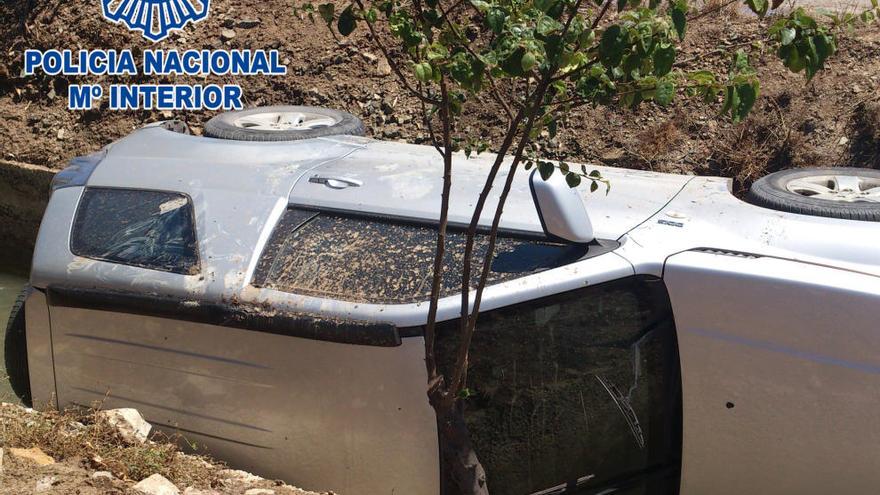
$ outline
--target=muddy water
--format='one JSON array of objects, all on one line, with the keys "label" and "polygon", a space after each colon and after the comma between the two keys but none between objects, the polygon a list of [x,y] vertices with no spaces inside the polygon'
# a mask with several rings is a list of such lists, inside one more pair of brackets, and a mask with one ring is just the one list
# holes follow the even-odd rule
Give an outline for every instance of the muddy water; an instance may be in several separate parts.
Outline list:
[{"label": "muddy water", "polygon": [[[27,280],[27,276],[23,272],[23,270],[11,270],[0,266],[0,349],[5,338],[6,325],[10,309]],[[5,370],[5,366],[0,366],[0,401],[13,402],[17,401],[8,383]],[[0,353],[0,359],[2,359],[2,353]]]}]

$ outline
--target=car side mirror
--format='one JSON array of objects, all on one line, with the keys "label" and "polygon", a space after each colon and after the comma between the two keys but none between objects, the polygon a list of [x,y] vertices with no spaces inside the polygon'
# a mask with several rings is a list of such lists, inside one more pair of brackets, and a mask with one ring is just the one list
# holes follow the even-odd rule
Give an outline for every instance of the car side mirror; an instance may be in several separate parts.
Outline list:
[{"label": "car side mirror", "polygon": [[535,168],[530,177],[530,187],[533,199],[544,231],[550,236],[577,243],[590,243],[595,239],[591,222],[583,198],[576,188],[569,187],[563,173],[554,173],[548,180],[543,180]]}]

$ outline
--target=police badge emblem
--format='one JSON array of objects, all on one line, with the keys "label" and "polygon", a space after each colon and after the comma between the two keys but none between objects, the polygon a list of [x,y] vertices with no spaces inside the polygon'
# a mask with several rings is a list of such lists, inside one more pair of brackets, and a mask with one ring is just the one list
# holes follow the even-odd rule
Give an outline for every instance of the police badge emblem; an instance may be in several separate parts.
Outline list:
[{"label": "police badge emblem", "polygon": [[210,0],[101,0],[104,17],[111,22],[123,24],[133,31],[141,31],[144,37],[154,42],[162,41],[174,30],[179,30],[191,22],[195,23],[207,17],[209,10]]}]

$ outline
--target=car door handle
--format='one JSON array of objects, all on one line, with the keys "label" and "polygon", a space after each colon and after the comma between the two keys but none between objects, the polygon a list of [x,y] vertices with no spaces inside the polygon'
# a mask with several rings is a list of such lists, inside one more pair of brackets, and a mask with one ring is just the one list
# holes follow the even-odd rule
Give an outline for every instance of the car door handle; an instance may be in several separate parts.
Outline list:
[{"label": "car door handle", "polygon": [[363,182],[358,180],[342,177],[329,177],[316,175],[309,178],[309,183],[321,184],[334,189],[344,189],[350,187],[359,187],[363,185]]}]

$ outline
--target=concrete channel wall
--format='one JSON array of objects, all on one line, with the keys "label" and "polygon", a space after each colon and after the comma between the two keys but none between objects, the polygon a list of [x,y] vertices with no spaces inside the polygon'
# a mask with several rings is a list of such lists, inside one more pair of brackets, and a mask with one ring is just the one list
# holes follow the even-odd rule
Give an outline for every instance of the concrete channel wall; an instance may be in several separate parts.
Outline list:
[{"label": "concrete channel wall", "polygon": [[0,266],[17,267],[23,270],[30,265],[31,257],[41,219],[49,198],[51,179],[57,171],[47,167],[5,160],[0,160],[0,251],[4,259],[0,261]]}]

